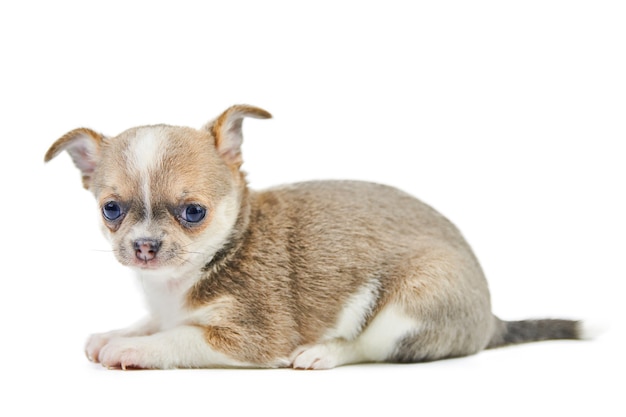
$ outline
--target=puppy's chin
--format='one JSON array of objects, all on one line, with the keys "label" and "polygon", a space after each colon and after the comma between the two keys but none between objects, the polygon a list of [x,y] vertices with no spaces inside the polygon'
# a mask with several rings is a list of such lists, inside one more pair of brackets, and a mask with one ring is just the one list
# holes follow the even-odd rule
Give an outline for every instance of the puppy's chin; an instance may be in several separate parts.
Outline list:
[{"label": "puppy's chin", "polygon": [[157,259],[146,262],[138,260],[123,265],[127,266],[138,275],[152,283],[168,283],[168,285],[178,281],[180,278],[196,276],[200,269],[194,267],[190,262],[161,262]]},{"label": "puppy's chin", "polygon": [[167,278],[174,278],[180,274],[180,268],[172,265],[164,265],[156,263],[152,265],[127,265],[134,271],[140,275],[148,277],[154,276],[156,278],[162,277]]}]

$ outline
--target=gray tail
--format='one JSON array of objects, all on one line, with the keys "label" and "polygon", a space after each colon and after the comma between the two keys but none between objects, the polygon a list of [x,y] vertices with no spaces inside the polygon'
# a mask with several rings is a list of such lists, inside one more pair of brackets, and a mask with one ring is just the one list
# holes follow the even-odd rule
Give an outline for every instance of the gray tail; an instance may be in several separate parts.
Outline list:
[{"label": "gray tail", "polygon": [[496,328],[493,336],[487,348],[494,348],[507,345],[539,341],[561,339],[579,339],[583,338],[582,330],[582,322],[573,320],[555,319],[524,320],[520,321],[505,321],[495,318],[496,322]]}]

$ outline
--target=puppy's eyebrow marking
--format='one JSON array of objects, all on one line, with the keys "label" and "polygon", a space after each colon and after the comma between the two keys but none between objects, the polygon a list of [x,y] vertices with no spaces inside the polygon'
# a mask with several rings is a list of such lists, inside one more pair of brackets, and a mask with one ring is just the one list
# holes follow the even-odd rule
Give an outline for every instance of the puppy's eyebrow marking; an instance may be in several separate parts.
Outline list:
[{"label": "puppy's eyebrow marking", "polygon": [[151,173],[158,169],[162,162],[166,150],[165,132],[156,127],[147,127],[138,130],[134,139],[132,139],[126,152],[126,157],[130,167],[134,171],[139,181],[139,185],[142,198],[145,209],[146,218],[152,217],[151,208]]}]

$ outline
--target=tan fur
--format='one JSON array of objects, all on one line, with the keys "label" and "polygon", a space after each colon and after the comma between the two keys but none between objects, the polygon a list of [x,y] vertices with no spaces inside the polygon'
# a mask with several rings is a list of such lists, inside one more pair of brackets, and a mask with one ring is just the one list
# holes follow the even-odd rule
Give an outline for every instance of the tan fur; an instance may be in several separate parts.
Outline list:
[{"label": "tan fur", "polygon": [[206,125],[205,129],[210,131],[215,139],[215,147],[226,162],[237,171],[243,162],[240,151],[241,141],[241,131],[242,121],[244,116],[264,119],[272,117],[270,113],[262,109],[256,107],[245,105],[236,105],[231,107],[224,112],[215,120]]},{"label": "tan fur", "polygon": [[[321,181],[288,185],[259,192],[249,190],[241,170],[241,128],[243,117],[269,118],[271,114],[252,106],[233,106],[200,130],[162,125],[133,128],[110,140],[87,129],[78,129],[61,137],[46,154],[46,162],[66,148],[83,172],[84,183],[103,206],[111,201],[119,202],[125,213],[119,221],[102,220],[119,261],[140,271],[154,317],[147,326],[93,336],[86,349],[89,357],[108,366],[165,367],[189,367],[231,365],[319,368],[369,360],[420,361],[472,354],[487,347],[541,337],[533,334],[507,335],[507,326],[491,314],[489,290],[478,261],[456,227],[433,209],[401,191],[383,185],[350,181]],[[149,261],[137,258],[133,242],[146,238],[160,241],[158,255]],[[187,224],[180,219],[180,211],[190,203],[207,208],[207,216],[197,224]],[[526,332],[524,325],[514,325],[516,331]],[[198,327],[204,339],[197,341]],[[575,334],[568,330],[560,336]]]},{"label": "tan fur", "polygon": [[[104,138],[103,135],[99,134],[92,130],[87,128],[78,128],[67,133],[55,142],[49,149],[45,155],[44,161],[48,162],[64,150],[68,151],[77,167],[81,170],[83,174],[82,179],[84,188],[89,190],[91,177],[95,166],[95,160],[90,162],[98,155],[94,154],[89,154],[88,148],[81,143],[88,142],[93,146],[94,151],[98,153]],[[88,161],[94,166],[89,168],[85,167],[84,161]]]},{"label": "tan fur", "polygon": [[[222,294],[236,294],[242,306],[232,320],[245,323],[245,335],[256,335],[254,346],[259,355],[281,355],[289,352],[299,345],[314,343],[334,324],[344,303],[353,291],[373,276],[380,280],[382,295],[374,312],[386,304],[399,303],[408,313],[429,321],[435,329],[453,320],[469,320],[468,325],[483,327],[480,333],[471,335],[463,348],[465,353],[478,351],[486,346],[491,335],[491,319],[487,287],[477,263],[456,229],[431,209],[403,193],[385,186],[356,182],[313,182],[288,186],[252,194],[249,203],[252,207],[245,241],[239,244],[236,261],[226,260],[196,285],[189,294],[188,302],[193,306],[203,305]],[[443,352],[435,351],[433,355],[446,356],[457,340],[448,340]],[[336,222],[341,218],[351,218],[349,222]],[[451,318],[442,313],[450,310]]]}]

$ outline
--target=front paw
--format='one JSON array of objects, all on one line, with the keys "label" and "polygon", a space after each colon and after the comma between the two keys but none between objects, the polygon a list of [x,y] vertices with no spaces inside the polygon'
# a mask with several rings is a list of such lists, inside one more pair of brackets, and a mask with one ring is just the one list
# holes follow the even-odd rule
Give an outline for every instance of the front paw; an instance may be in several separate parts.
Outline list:
[{"label": "front paw", "polygon": [[111,332],[107,333],[92,334],[89,338],[85,346],[85,353],[88,359],[93,362],[98,363],[99,361],[99,355],[101,350],[112,338]]},{"label": "front paw", "polygon": [[151,350],[149,344],[142,343],[142,339],[134,336],[129,338],[119,338],[111,340],[100,349],[98,357],[98,361],[104,366],[110,369],[152,369],[162,367],[157,364],[155,355]]}]

